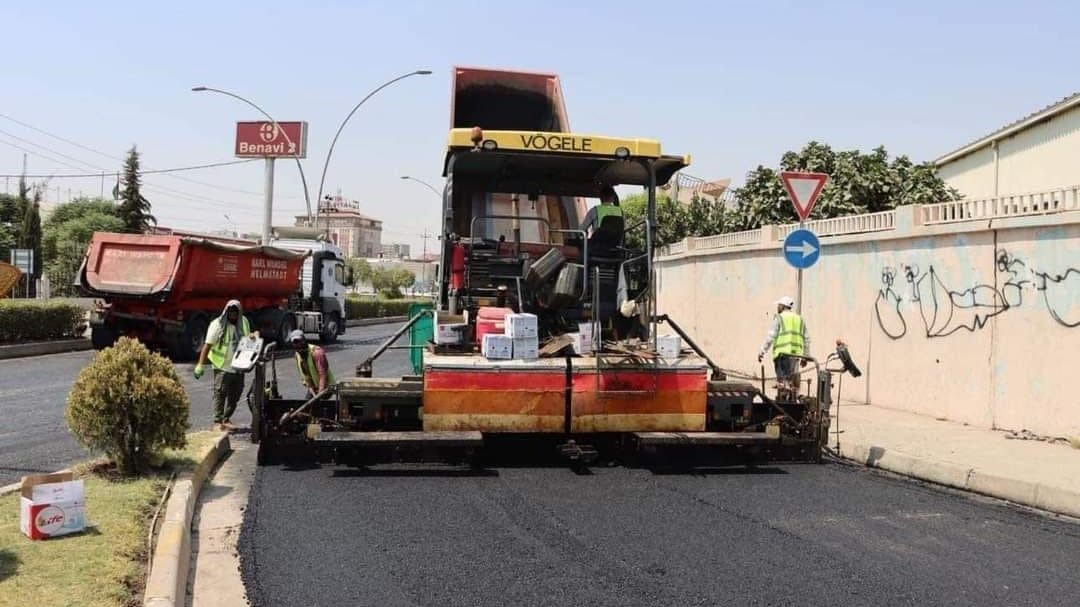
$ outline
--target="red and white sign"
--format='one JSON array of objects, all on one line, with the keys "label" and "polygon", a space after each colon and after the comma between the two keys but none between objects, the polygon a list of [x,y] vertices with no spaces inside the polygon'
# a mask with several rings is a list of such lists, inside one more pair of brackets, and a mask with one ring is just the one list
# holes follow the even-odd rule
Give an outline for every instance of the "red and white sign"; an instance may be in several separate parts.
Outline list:
[{"label": "red and white sign", "polygon": [[828,179],[828,175],[823,173],[798,172],[794,171],[782,171],[780,175],[784,186],[800,219],[805,221],[809,216]]},{"label": "red and white sign", "polygon": [[282,122],[258,121],[256,122],[238,122],[236,131],[235,156],[242,158],[306,158],[307,122]]}]

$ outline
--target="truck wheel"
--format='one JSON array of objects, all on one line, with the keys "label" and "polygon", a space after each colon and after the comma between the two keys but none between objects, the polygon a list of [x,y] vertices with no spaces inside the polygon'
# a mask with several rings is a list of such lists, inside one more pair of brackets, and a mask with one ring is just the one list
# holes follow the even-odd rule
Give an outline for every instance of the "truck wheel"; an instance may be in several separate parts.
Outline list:
[{"label": "truck wheel", "polygon": [[188,361],[197,359],[204,343],[209,323],[203,314],[196,314],[187,319],[183,333],[177,339],[174,350],[174,358],[181,361]]},{"label": "truck wheel", "polygon": [[338,337],[340,326],[340,315],[336,312],[331,312],[326,317],[323,324],[323,330],[320,334],[321,342],[327,344],[336,342]]},{"label": "truck wheel", "polygon": [[288,335],[296,328],[295,317],[291,314],[285,314],[281,320],[277,333],[277,341],[279,349],[288,344]]},{"label": "truck wheel", "polygon": [[117,337],[115,333],[112,329],[104,326],[92,327],[91,332],[91,343],[95,350],[102,350],[115,344]]}]

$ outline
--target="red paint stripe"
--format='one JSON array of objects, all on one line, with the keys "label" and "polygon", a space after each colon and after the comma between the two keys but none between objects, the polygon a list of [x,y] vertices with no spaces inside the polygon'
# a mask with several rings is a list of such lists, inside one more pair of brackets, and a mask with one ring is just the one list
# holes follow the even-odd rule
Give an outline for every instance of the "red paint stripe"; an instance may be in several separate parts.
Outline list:
[{"label": "red paint stripe", "polygon": [[565,389],[565,370],[561,369],[549,371],[525,372],[454,370],[438,370],[428,369],[424,376],[425,391],[434,390],[450,390],[529,391],[554,390],[561,391]]},{"label": "red paint stripe", "polygon": [[652,391],[661,390],[695,392],[702,392],[706,391],[707,381],[704,373],[660,373],[656,374],[636,372],[607,372],[602,373],[599,378],[599,382],[596,374],[584,373],[573,375],[573,392],[594,392],[598,390],[598,384],[601,391]]}]

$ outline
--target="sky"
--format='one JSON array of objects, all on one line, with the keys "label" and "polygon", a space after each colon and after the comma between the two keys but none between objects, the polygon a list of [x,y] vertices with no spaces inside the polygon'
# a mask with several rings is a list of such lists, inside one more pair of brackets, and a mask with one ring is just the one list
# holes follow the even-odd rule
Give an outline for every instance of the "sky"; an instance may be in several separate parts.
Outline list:
[{"label": "sky", "polygon": [[[545,71],[559,74],[573,131],[659,139],[666,153],[692,154],[690,174],[708,179],[731,178],[736,185],[757,165],[775,166],[783,153],[818,139],[838,149],[885,147],[892,153],[929,161],[1080,89],[1073,73],[1080,50],[1080,3],[971,1],[665,2],[548,1],[246,2],[3,1],[7,57],[0,75],[0,175],[17,175],[28,150],[28,174],[116,172],[126,150],[137,144],[144,168],[159,169],[232,161],[235,121],[261,119],[253,110],[223,95],[190,92],[196,84],[226,89],[255,101],[278,119],[308,121],[308,156],[303,165],[313,201],[331,138],[350,109],[372,89],[401,74],[428,68],[434,74],[404,79],[373,96],[348,122],[331,157],[324,190],[360,201],[362,213],[384,220],[383,242],[406,242],[419,252],[423,231],[437,232],[439,198],[420,184],[399,179],[406,174],[439,187],[449,121],[451,68],[458,65]],[[159,223],[183,229],[260,231],[264,164],[257,162],[144,178]],[[277,161],[273,224],[288,225],[306,208],[295,162]],[[49,201],[110,191],[116,178],[55,178],[47,182]]]}]

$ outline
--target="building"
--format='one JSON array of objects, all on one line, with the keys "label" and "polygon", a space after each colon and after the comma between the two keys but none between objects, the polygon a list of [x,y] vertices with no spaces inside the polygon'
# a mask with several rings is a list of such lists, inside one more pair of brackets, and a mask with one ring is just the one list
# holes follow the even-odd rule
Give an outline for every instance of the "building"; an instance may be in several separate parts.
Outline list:
[{"label": "building", "polygon": [[1080,92],[1031,114],[942,156],[935,161],[938,174],[947,184],[955,188],[969,200],[989,199],[1004,196],[1038,193],[1080,185]]},{"label": "building", "polygon": [[[346,258],[359,257],[370,258],[377,257],[382,251],[381,237],[382,229],[382,221],[364,215],[359,212],[359,202],[347,200],[338,195],[333,197],[328,196],[320,202],[315,227],[326,231],[330,240],[339,246]],[[296,216],[295,227],[309,227],[307,215]]]},{"label": "building", "polygon": [[381,254],[383,258],[400,259],[410,258],[410,245],[399,243],[391,243],[381,245]]}]

